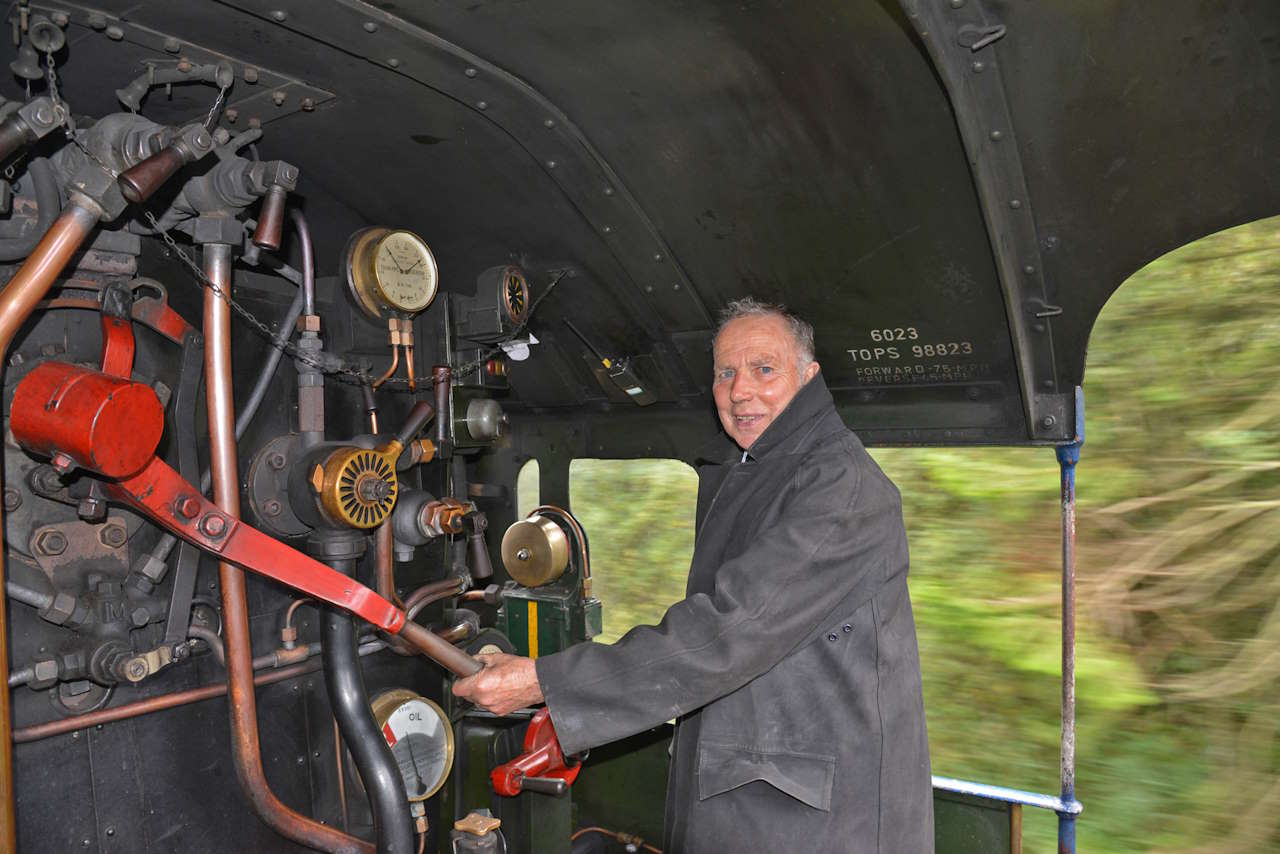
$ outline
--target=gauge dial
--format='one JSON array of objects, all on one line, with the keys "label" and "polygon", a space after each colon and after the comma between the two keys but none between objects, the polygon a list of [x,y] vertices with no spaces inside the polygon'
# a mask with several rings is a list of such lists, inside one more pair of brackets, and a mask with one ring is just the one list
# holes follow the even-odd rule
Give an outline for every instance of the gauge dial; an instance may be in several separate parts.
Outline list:
[{"label": "gauge dial", "polygon": [[350,290],[358,306],[373,319],[382,319],[395,316],[412,316],[426,309],[434,299],[438,288],[438,271],[433,254],[421,237],[409,231],[376,227],[362,230],[353,235],[347,246],[344,265]]},{"label": "gauge dial", "polygon": [[405,689],[394,689],[378,695],[372,703],[375,719],[391,750],[401,774],[410,801],[422,801],[432,796],[443,786],[451,770],[454,756],[454,738],[452,728],[443,710],[433,702]]}]

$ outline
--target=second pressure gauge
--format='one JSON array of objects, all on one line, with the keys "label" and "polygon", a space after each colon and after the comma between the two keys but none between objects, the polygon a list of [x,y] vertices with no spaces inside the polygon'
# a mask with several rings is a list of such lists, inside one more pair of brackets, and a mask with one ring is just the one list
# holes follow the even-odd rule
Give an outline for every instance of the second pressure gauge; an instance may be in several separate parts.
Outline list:
[{"label": "second pressure gauge", "polygon": [[355,232],[345,248],[343,264],[349,290],[358,307],[373,320],[393,317],[410,317],[426,309],[434,299],[438,288],[438,271],[433,253],[421,237],[407,230],[372,227]]}]

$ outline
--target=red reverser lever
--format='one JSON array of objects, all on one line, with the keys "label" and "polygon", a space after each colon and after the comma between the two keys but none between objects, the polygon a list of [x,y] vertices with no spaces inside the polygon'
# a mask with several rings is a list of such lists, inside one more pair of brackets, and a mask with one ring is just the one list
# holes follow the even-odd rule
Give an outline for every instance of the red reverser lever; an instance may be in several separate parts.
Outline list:
[{"label": "red reverser lever", "polygon": [[563,795],[576,779],[581,769],[580,763],[568,764],[560,746],[548,709],[544,707],[535,714],[529,724],[524,741],[524,754],[494,769],[491,773],[491,782],[496,793],[512,798],[524,791],[532,791],[544,794]]},{"label": "red reverser lever", "polygon": [[[308,595],[353,613],[389,633],[398,634],[418,650],[461,677],[481,670],[480,663],[422,626],[406,620],[405,613],[367,587],[223,512],[153,453],[163,432],[163,410],[150,386],[86,367],[62,362],[44,362],[32,369],[15,390],[11,408],[10,428],[18,445],[32,453],[51,457],[53,466],[63,473],[76,466],[110,479],[104,485],[109,496],[139,511],[174,534],[245,569],[274,579]],[[107,367],[126,361],[123,340],[108,345]]]}]

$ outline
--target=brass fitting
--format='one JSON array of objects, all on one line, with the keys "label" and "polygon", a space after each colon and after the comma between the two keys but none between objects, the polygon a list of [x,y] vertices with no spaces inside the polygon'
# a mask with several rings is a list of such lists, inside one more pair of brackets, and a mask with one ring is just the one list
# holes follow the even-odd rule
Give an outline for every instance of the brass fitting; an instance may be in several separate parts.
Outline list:
[{"label": "brass fitting", "polygon": [[297,332],[310,332],[319,333],[321,330],[321,318],[317,315],[304,315],[299,316],[296,326]]},{"label": "brass fitting", "polygon": [[385,521],[394,506],[398,488],[394,465],[402,447],[394,441],[383,448],[375,450],[350,447],[341,448],[333,452],[313,470],[310,482],[318,496],[322,510],[333,521],[346,526],[363,529],[373,528]]}]

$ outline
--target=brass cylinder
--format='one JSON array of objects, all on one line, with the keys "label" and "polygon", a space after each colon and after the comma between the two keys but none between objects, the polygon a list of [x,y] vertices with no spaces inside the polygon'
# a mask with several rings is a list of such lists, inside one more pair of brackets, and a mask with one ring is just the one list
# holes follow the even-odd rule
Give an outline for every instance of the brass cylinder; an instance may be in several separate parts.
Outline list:
[{"label": "brass cylinder", "polygon": [[567,536],[561,527],[550,519],[535,513],[526,518],[511,525],[504,534],[501,548],[502,560],[510,576],[519,584],[526,587],[538,587],[555,581],[563,574],[568,565],[570,548]]}]

